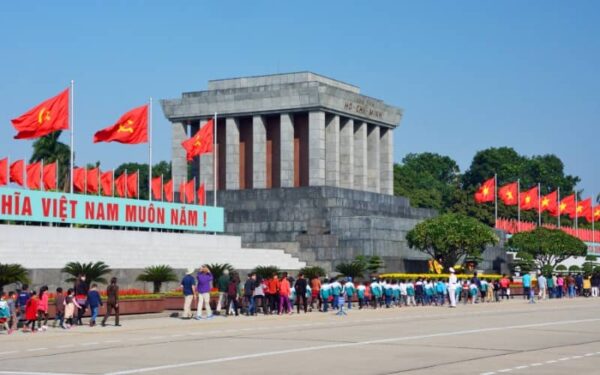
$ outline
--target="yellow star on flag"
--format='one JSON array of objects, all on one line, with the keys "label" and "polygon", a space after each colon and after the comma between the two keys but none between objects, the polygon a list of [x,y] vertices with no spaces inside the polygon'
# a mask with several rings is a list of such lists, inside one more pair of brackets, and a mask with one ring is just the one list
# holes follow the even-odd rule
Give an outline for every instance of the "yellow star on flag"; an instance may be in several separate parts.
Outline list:
[{"label": "yellow star on flag", "polygon": [[549,200],[548,198],[544,198],[542,201],[542,207],[545,207],[549,205]]}]

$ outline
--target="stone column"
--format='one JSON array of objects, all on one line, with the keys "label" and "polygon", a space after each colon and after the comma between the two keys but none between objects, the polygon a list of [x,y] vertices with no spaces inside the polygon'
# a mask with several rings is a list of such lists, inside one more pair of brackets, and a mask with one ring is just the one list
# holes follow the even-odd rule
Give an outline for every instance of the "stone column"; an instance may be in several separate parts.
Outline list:
[{"label": "stone column", "polygon": [[186,152],[181,145],[188,137],[188,127],[187,123],[181,122],[175,122],[171,124],[172,128],[172,176],[165,176],[165,183],[172,177],[174,185],[174,190],[179,192],[179,186],[183,180],[187,177],[187,167]]},{"label": "stone column", "polygon": [[389,128],[382,128],[380,130],[380,192],[383,194],[393,195],[393,129]]},{"label": "stone column", "polygon": [[353,184],[355,190],[367,190],[367,124],[364,122],[358,121],[354,123],[354,179]]},{"label": "stone column", "polygon": [[[201,183],[205,183],[205,191],[212,191],[214,188],[214,151],[213,153],[205,154],[200,155],[200,179],[197,184],[199,187]],[[206,124],[208,120],[200,120],[200,128]],[[215,148],[213,144],[213,149]]]},{"label": "stone column", "polygon": [[375,125],[368,125],[367,146],[368,150],[367,165],[367,190],[378,193],[380,192],[380,127]]},{"label": "stone column", "polygon": [[325,153],[326,160],[325,167],[325,185],[337,187],[340,185],[340,119],[338,115],[331,115],[326,117],[328,119],[325,130],[325,142],[326,146]]},{"label": "stone column", "polygon": [[345,119],[341,125],[340,132],[340,187],[351,189],[354,188],[354,123],[353,119]]},{"label": "stone column", "polygon": [[252,136],[253,142],[253,146],[252,150],[253,154],[253,188],[266,188],[266,151],[267,147],[266,140],[266,125],[263,116],[259,115],[254,115],[252,122],[253,132]]},{"label": "stone column", "polygon": [[294,130],[292,114],[286,113],[282,113],[280,116],[280,187],[294,187]]},{"label": "stone column", "polygon": [[321,186],[325,184],[325,162],[326,158],[325,153],[325,113],[321,111],[313,111],[309,113],[309,186]]},{"label": "stone column", "polygon": [[235,190],[239,189],[239,147],[240,149],[239,140],[240,137],[239,132],[239,128],[238,119],[229,117],[226,120],[226,134],[225,136],[226,140],[225,151],[226,149],[225,184],[227,190]]}]

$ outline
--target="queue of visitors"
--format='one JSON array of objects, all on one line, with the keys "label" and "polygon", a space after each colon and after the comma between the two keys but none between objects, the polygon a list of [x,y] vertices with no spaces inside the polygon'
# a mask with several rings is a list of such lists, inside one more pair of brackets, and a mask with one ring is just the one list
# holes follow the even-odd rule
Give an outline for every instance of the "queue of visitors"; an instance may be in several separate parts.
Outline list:
[{"label": "queue of visitors", "polygon": [[[243,282],[237,273],[230,274],[227,270],[215,281],[207,266],[201,266],[199,272],[190,267],[180,283],[184,297],[182,319],[210,319],[216,316],[289,314],[305,312],[353,309],[406,307],[413,306],[448,306],[453,309],[459,303],[466,304],[489,303],[511,298],[511,287],[515,281],[506,275],[492,279],[479,277],[476,271],[469,279],[459,279],[451,267],[449,279],[416,278],[411,279],[373,278],[369,281],[355,280],[349,277],[320,278],[312,277],[309,281],[301,272],[295,278],[285,272],[263,279],[251,272]],[[119,327],[119,289],[116,278],[112,278],[106,290],[106,301],[103,302],[96,284],[88,284],[84,275],[80,275],[67,291],[57,287],[53,302],[56,312],[51,326],[66,329],[82,325],[86,309],[90,310],[89,326],[95,327],[99,309],[106,302],[106,313],[101,323],[103,327],[112,313],[115,317],[115,326]],[[0,327],[10,334],[16,330],[19,322],[23,322],[23,332],[42,332],[48,329],[50,299],[47,287],[43,286],[36,292],[24,284],[19,292],[11,291],[0,299]],[[522,295],[532,303],[550,298],[598,297],[600,293],[600,275],[586,276],[580,274],[568,274],[538,275],[534,281],[529,273],[522,276]],[[214,313],[210,303],[210,294],[214,285],[219,291]]]}]

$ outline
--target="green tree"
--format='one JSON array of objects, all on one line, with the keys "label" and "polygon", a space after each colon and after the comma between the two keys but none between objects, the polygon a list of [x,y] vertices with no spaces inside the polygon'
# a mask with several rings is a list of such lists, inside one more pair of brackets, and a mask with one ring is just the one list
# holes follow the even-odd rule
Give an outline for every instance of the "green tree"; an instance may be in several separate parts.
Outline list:
[{"label": "green tree", "polygon": [[376,255],[372,256],[358,255],[360,256],[356,256],[354,262],[360,263],[365,271],[370,275],[379,273],[379,271],[385,268],[385,263],[382,258]]},{"label": "green tree", "polygon": [[453,191],[457,188],[460,175],[460,171],[456,162],[449,157],[427,152],[418,154],[409,154],[403,159],[401,164],[394,165],[394,194],[398,196],[404,196],[409,198],[412,206],[419,207],[431,208],[442,210],[446,207],[446,203]]},{"label": "green tree", "polygon": [[587,246],[579,239],[566,233],[561,230],[555,230],[544,228],[538,228],[529,232],[523,232],[513,235],[509,240],[507,244],[510,249],[517,251],[519,258],[533,259],[540,268],[547,265],[554,267],[559,263],[572,256],[585,256],[587,252]]},{"label": "green tree", "polygon": [[499,240],[493,230],[484,224],[473,218],[458,214],[444,214],[437,217],[423,221],[410,230],[406,236],[409,246],[427,254],[433,259],[437,260],[446,270],[455,265],[466,257],[479,257],[487,245],[495,245]]},{"label": "green tree", "polygon": [[[148,187],[148,163],[125,163],[118,166],[115,170],[115,176],[118,176],[127,171],[128,174],[139,172],[139,195],[140,199],[147,199],[149,190]],[[152,172],[152,177],[159,177],[162,175],[165,183],[171,179],[171,163],[164,161],[162,161],[153,165]]]},{"label": "green tree", "polygon": [[68,145],[58,141],[62,131],[56,131],[38,139],[32,143],[33,151],[29,162],[31,163],[38,162],[43,160],[44,164],[50,164],[56,161],[58,162],[58,184],[59,190],[67,191],[69,183],[68,179],[70,168],[70,148]]},{"label": "green tree", "polygon": [[0,296],[3,295],[3,290],[4,286],[16,283],[25,284],[29,283],[28,272],[22,265],[18,264],[0,264]]},{"label": "green tree", "polygon": [[166,282],[170,282],[179,281],[172,267],[165,265],[156,265],[147,267],[143,271],[143,273],[137,276],[137,280],[143,282],[149,282],[153,283],[153,293],[157,294],[160,293],[162,283]]},{"label": "green tree", "polygon": [[96,262],[83,263],[77,262],[68,262],[60,272],[65,273],[71,276],[70,278],[66,279],[66,282],[74,282],[79,275],[85,275],[86,279],[89,283],[93,283],[93,282],[106,284],[107,280],[103,276],[108,274],[112,271],[108,265],[101,261]]}]

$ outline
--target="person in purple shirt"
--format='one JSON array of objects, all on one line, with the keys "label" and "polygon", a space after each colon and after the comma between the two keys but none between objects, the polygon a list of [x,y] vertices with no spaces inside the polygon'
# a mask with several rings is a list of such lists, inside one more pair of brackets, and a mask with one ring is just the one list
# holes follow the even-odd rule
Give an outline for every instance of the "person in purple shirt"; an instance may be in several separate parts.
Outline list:
[{"label": "person in purple shirt", "polygon": [[203,307],[205,308],[207,314],[206,319],[209,319],[213,317],[212,310],[210,306],[210,292],[212,287],[213,277],[206,265],[202,265],[199,272],[197,276],[197,285],[198,301],[196,321],[197,320],[203,319],[202,314]]}]

